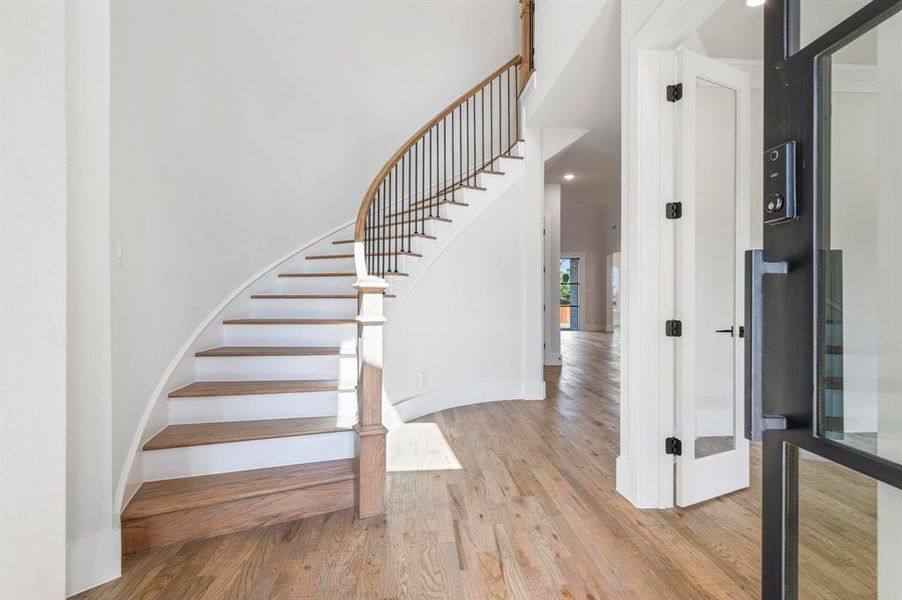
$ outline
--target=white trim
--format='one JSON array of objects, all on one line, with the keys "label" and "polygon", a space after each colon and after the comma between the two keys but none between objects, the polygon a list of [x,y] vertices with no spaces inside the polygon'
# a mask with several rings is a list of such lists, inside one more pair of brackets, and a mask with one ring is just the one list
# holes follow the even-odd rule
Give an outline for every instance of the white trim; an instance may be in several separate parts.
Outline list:
[{"label": "white trim", "polygon": [[[142,439],[149,425],[151,417],[158,408],[164,390],[177,368],[209,325],[238,297],[253,284],[284,263],[312,246],[353,225],[356,221],[350,221],[339,226],[323,235],[309,241],[266,266],[248,279],[238,287],[217,306],[208,315],[198,326],[175,355],[155,387],[138,423],[118,481],[114,498],[114,516],[117,521],[123,508],[135,493],[143,480],[143,467],[139,449],[142,444]],[[157,423],[157,430],[163,428]]]},{"label": "white trim", "polygon": [[393,408],[397,415],[405,422],[448,409],[475,404],[507,400],[543,400],[545,396],[545,381],[529,381],[511,380],[502,381],[473,383],[435,391],[408,398],[384,409],[387,413],[389,408]]},{"label": "white trim", "polygon": [[[831,82],[833,92],[848,93],[878,93],[879,75],[877,66],[871,65],[835,64],[832,69]],[[741,70],[749,74],[751,78],[751,88],[763,89],[763,60],[756,59],[716,58],[718,61]]]},{"label": "white trim", "polygon": [[692,32],[680,46],[679,49],[685,49],[696,53],[705,56],[709,55],[708,51],[697,30]]},{"label": "white trim", "polygon": [[121,576],[121,533],[119,529],[112,529],[104,533],[84,540],[68,544],[66,550],[66,593],[68,597],[110,581]]},{"label": "white trim", "polygon": [[562,356],[560,353],[550,352],[546,352],[544,356],[545,358],[545,366],[562,366]]}]

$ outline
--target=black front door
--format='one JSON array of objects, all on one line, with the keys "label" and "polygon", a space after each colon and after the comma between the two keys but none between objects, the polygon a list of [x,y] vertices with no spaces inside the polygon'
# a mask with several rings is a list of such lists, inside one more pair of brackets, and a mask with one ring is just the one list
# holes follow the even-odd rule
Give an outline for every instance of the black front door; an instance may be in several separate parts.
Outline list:
[{"label": "black front door", "polygon": [[763,251],[747,254],[746,377],[747,436],[763,440],[763,597],[768,598],[902,598],[902,23],[901,0],[766,0],[764,54],[764,176],[760,215],[764,223]]}]

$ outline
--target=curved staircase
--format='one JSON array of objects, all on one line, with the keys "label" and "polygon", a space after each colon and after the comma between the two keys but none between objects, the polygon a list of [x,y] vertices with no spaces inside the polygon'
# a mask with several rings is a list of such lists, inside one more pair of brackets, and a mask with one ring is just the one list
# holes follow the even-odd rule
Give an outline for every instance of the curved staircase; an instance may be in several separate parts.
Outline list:
[{"label": "curved staircase", "polygon": [[502,164],[521,158],[519,100],[522,61],[516,56],[467,92],[418,131],[389,160],[368,189],[352,231],[341,231],[305,255],[301,272],[273,272],[247,299],[248,314],[222,320],[218,334],[222,344],[195,352],[193,382],[168,393],[168,425],[147,437],[141,449],[144,481],[121,513],[124,554],[354,507],[361,518],[384,513],[385,428],[382,424],[382,347],[383,301],[400,293],[415,263],[425,257],[456,211],[468,211],[488,188],[487,178],[505,177]]}]

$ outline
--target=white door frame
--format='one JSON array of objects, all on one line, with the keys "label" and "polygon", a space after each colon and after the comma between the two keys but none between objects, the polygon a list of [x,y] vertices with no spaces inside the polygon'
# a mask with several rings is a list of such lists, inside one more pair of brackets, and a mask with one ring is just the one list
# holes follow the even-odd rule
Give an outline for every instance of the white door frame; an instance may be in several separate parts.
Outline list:
[{"label": "white door frame", "polygon": [[673,434],[675,421],[674,398],[675,378],[673,340],[664,336],[664,321],[674,317],[674,268],[672,223],[667,222],[664,215],[664,204],[674,199],[674,159],[673,126],[675,106],[665,100],[665,86],[675,82],[676,66],[673,51],[697,29],[725,0],[664,0],[642,27],[630,40],[622,77],[624,91],[621,177],[622,181],[621,346],[620,454],[617,459],[617,491],[639,508],[668,508],[673,506],[674,473],[673,458],[664,452],[664,439]]}]

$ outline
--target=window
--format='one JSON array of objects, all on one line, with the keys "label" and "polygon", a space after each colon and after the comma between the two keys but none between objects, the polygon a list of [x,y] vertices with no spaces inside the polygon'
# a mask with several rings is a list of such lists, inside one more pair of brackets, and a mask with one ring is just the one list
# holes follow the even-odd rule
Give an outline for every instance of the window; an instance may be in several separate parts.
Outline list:
[{"label": "window", "polygon": [[561,258],[560,263],[560,330],[579,330],[579,258]]}]

